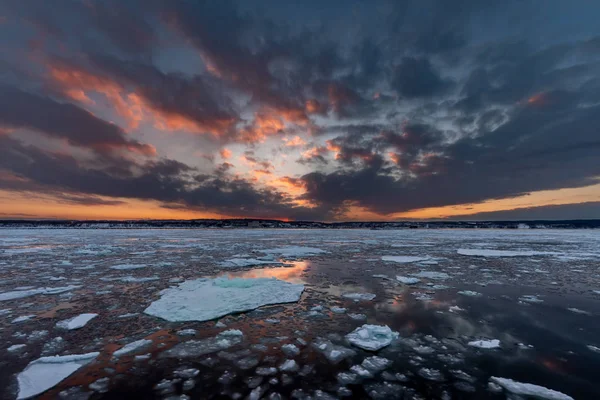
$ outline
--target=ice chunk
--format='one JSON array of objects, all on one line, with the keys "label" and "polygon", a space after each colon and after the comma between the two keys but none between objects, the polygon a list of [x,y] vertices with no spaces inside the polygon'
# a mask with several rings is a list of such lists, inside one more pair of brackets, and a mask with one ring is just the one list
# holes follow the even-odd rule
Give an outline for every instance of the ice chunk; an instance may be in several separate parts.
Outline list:
[{"label": "ice chunk", "polygon": [[349,313],[348,315],[351,319],[356,320],[364,320],[368,317],[364,314],[358,313]]},{"label": "ice chunk", "polygon": [[432,368],[420,368],[418,372],[419,375],[424,378],[428,380],[439,382],[444,381],[444,377],[440,371]]},{"label": "ice chunk", "polygon": [[268,254],[278,254],[284,257],[297,257],[310,256],[325,253],[325,251],[320,249],[311,247],[293,246],[284,247],[262,250],[260,252]]},{"label": "ice chunk", "polygon": [[223,261],[220,266],[231,268],[238,268],[250,266],[265,265],[281,265],[281,263],[276,261],[270,260],[263,260],[252,258],[234,258]]},{"label": "ice chunk", "polygon": [[410,263],[415,262],[426,261],[430,259],[430,257],[414,256],[382,256],[381,258],[383,261],[387,261],[399,263]]},{"label": "ice chunk", "polygon": [[372,372],[360,365],[355,365],[350,368],[351,372],[362,378],[371,378],[374,376]]},{"label": "ice chunk", "polygon": [[376,356],[371,356],[373,357],[368,357],[364,359],[361,365],[367,370],[374,374],[384,370],[389,367],[392,363],[392,361],[385,358]]},{"label": "ice chunk", "polygon": [[40,294],[48,295],[52,295],[59,294],[67,292],[71,290],[80,288],[82,286],[64,286],[66,287],[44,288],[36,288],[24,290],[18,290],[0,293],[0,301],[6,301],[21,298],[32,296]]},{"label": "ice chunk", "polygon": [[26,399],[40,394],[53,387],[79,369],[94,360],[99,354],[98,352],[86,353],[88,354],[45,357],[40,358],[31,362],[17,377],[19,389],[17,399]]},{"label": "ice chunk", "polygon": [[[591,345],[587,345],[587,348],[592,351],[600,353],[600,348],[596,346]],[[13,347],[12,345],[11,347]]]},{"label": "ice chunk", "polygon": [[178,287],[161,290],[161,298],[153,302],[144,312],[147,314],[159,317],[169,321],[205,321],[214,319],[228,314],[249,311],[265,305],[295,302],[299,300],[304,289],[303,285],[286,282],[273,278],[244,279],[240,278],[228,279],[222,278],[214,279],[199,279],[183,282]]},{"label": "ice chunk", "polygon": [[559,400],[574,400],[573,397],[567,395],[560,392],[537,385],[528,383],[523,383],[515,381],[511,379],[498,377],[491,377],[490,381],[499,385],[509,392],[516,395],[529,396],[536,399]]},{"label": "ice chunk", "polygon": [[519,297],[519,301],[530,303],[541,303],[545,301],[539,298],[535,295],[521,295],[523,296]]},{"label": "ice chunk", "polygon": [[121,264],[119,265],[112,266],[109,268],[113,269],[118,270],[130,270],[146,268],[146,265],[144,264]]},{"label": "ice chunk", "polygon": [[277,368],[271,367],[260,367],[256,369],[256,374],[260,376],[271,376],[277,374],[278,370]]},{"label": "ice chunk", "polygon": [[286,372],[294,372],[298,371],[299,367],[295,360],[294,360],[289,359],[284,362],[283,362],[279,368],[281,371]]},{"label": "ice chunk", "polygon": [[356,346],[366,350],[375,351],[387,346],[395,339],[399,337],[398,333],[393,331],[387,326],[372,325],[366,324],[356,329],[352,332],[346,335],[346,339],[351,343]]},{"label": "ice chunk", "polygon": [[570,311],[574,313],[585,315],[591,315],[591,313],[587,311],[576,308],[570,307],[572,308],[566,308]]},{"label": "ice chunk", "polygon": [[81,328],[87,324],[91,319],[95,318],[99,314],[89,313],[85,313],[68,319],[57,322],[56,326],[59,328],[69,330],[73,330]]},{"label": "ice chunk", "polygon": [[339,307],[335,306],[330,307],[330,309],[333,313],[339,314],[342,314],[346,312],[346,308]]},{"label": "ice chunk", "polygon": [[384,382],[382,383],[373,383],[365,385],[365,390],[368,394],[371,399],[376,400],[387,400],[400,399],[404,398],[405,387],[395,383]]},{"label": "ice chunk", "polygon": [[483,294],[475,291],[466,290],[462,291],[458,291],[457,293],[464,296],[473,297],[479,297]]},{"label": "ice chunk", "polygon": [[243,333],[238,330],[229,330],[220,333],[217,336],[200,340],[192,340],[178,344],[165,352],[161,353],[160,357],[165,358],[196,358],[203,355],[217,352],[231,347],[242,342],[243,338]]},{"label": "ice chunk", "polygon": [[12,353],[15,352],[19,352],[25,348],[27,346],[24,344],[17,344],[15,345],[11,345],[11,346],[7,348],[7,351]]},{"label": "ice chunk", "polygon": [[356,355],[355,351],[346,347],[334,344],[328,340],[318,338],[312,345],[315,349],[323,354],[331,363],[336,364],[346,358]]},{"label": "ice chunk", "polygon": [[420,279],[411,277],[401,276],[396,276],[396,280],[404,284],[410,285],[412,284],[416,284],[420,282]]},{"label": "ice chunk", "polygon": [[134,353],[141,349],[146,347],[152,344],[152,340],[146,339],[142,339],[129,343],[113,353],[113,356],[118,357],[129,354]]},{"label": "ice chunk", "polygon": [[369,293],[346,293],[342,295],[345,299],[346,298],[356,301],[356,302],[361,301],[369,301],[373,300],[376,296],[375,294]]},{"label": "ice chunk", "polygon": [[281,348],[284,354],[288,357],[294,357],[300,354],[300,349],[299,351],[298,347],[293,344],[286,344],[281,347]]},{"label": "ice chunk", "polygon": [[350,384],[354,384],[358,382],[359,378],[357,374],[352,372],[341,372],[337,374],[337,379],[340,384],[345,385]]},{"label": "ice chunk", "polygon": [[422,271],[420,272],[412,275],[417,277],[422,278],[437,280],[444,280],[449,278],[451,277],[447,273],[434,271]]},{"label": "ice chunk", "polygon": [[468,256],[493,257],[527,257],[539,255],[559,255],[562,253],[550,252],[528,251],[516,251],[504,250],[482,249],[461,249],[456,250],[458,254]]},{"label": "ice chunk", "polygon": [[89,383],[89,388],[100,393],[104,393],[108,391],[110,380],[108,377],[104,377],[106,378],[101,378],[90,384]]},{"label": "ice chunk", "polygon": [[485,349],[489,349],[498,348],[500,347],[500,340],[496,339],[491,339],[493,340],[480,340],[468,342],[468,345],[474,347]]},{"label": "ice chunk", "polygon": [[24,315],[26,316],[21,316],[16,318],[12,320],[12,323],[18,323],[27,321],[37,316],[35,315]]}]

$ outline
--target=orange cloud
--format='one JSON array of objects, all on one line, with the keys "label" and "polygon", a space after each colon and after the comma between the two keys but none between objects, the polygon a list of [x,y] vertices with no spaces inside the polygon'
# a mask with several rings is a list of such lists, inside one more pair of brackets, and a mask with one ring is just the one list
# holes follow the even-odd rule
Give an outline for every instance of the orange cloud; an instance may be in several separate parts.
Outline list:
[{"label": "orange cloud", "polygon": [[88,96],[88,92],[96,92],[106,96],[116,113],[126,120],[129,129],[137,129],[140,123],[146,120],[153,124],[157,129],[168,131],[179,130],[194,132],[208,132],[217,136],[222,134],[234,123],[233,119],[224,118],[201,122],[179,113],[154,107],[143,95],[131,90],[110,79],[98,76],[83,70],[70,66],[55,64],[48,64],[49,75],[53,82],[58,85],[63,94],[75,101],[88,105],[96,104]]},{"label": "orange cloud", "polygon": [[297,136],[294,137],[290,139],[288,138],[283,138],[284,143],[285,141],[285,146],[290,147],[297,147],[305,145],[306,143],[301,137]]},{"label": "orange cloud", "polygon": [[232,155],[232,153],[229,149],[225,148],[224,148],[220,150],[220,155],[222,159],[230,159]]}]

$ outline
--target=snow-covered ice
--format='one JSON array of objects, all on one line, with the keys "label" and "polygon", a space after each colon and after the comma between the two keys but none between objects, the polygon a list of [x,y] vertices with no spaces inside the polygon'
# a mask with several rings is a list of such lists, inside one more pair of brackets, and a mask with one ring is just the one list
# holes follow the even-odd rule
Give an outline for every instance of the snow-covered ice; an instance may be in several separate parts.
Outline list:
[{"label": "snow-covered ice", "polygon": [[86,353],[88,354],[45,357],[43,357],[31,362],[17,377],[19,389],[17,399],[26,399],[40,394],[53,387],[79,369],[94,360],[99,354],[98,352]]},{"label": "snow-covered ice", "polygon": [[92,313],[84,313],[74,317],[64,320],[57,322],[56,325],[58,328],[68,330],[73,330],[81,328],[86,325],[89,321],[98,316],[98,314]]},{"label": "snow-covered ice", "polygon": [[166,358],[195,358],[206,354],[215,353],[219,351],[224,350],[242,342],[243,338],[243,334],[241,331],[232,329],[220,333],[214,337],[212,337],[200,340],[191,340],[184,342],[178,344],[161,354],[161,357]]},{"label": "snow-covered ice", "polygon": [[275,279],[262,278],[252,279],[235,278],[231,279],[221,278],[213,279],[199,279],[183,282],[178,287],[161,290],[161,298],[153,302],[144,312],[148,314],[170,321],[205,321],[215,319],[228,314],[249,311],[265,305],[295,302],[299,300],[304,288],[302,284],[295,284]]},{"label": "snow-covered ice", "polygon": [[450,278],[450,275],[446,273],[442,272],[432,271],[421,271],[419,272],[411,275],[421,278],[423,278],[435,280],[445,280]]},{"label": "snow-covered ice", "polygon": [[375,294],[371,293],[346,293],[341,296],[355,301],[357,302],[360,301],[369,301],[373,300],[376,296]]},{"label": "snow-covered ice", "polygon": [[479,340],[468,342],[469,347],[470,346],[475,347],[483,349],[490,349],[499,348],[500,346],[500,340],[496,339],[491,339],[493,340]]},{"label": "snow-covered ice", "polygon": [[152,340],[146,339],[142,339],[127,344],[119,349],[113,352],[113,356],[118,357],[125,355],[127,355],[138,352],[152,344]]},{"label": "snow-covered ice", "polygon": [[296,257],[300,257],[311,256],[325,253],[327,252],[323,250],[318,248],[311,247],[295,246],[288,246],[276,248],[259,250],[261,252],[267,254],[277,254],[285,258]]},{"label": "snow-covered ice", "polygon": [[80,288],[82,286],[64,286],[66,287],[42,288],[36,288],[24,290],[18,290],[0,293],[0,301],[5,301],[28,297],[38,295],[40,294],[45,295],[54,295],[64,293],[76,289]]},{"label": "snow-covered ice", "polygon": [[536,399],[555,400],[575,400],[570,396],[565,394],[539,385],[518,382],[511,379],[491,376],[490,381],[499,385],[512,394],[517,395],[528,396]]},{"label": "snow-covered ice", "polygon": [[393,331],[388,326],[372,325],[366,324],[361,327],[357,328],[352,332],[346,335],[346,339],[351,343],[356,346],[366,350],[375,351],[387,346],[395,339],[399,337],[398,333]]},{"label": "snow-covered ice", "polygon": [[420,279],[413,277],[400,276],[396,276],[396,280],[400,282],[401,283],[409,285],[416,284],[420,282]]}]

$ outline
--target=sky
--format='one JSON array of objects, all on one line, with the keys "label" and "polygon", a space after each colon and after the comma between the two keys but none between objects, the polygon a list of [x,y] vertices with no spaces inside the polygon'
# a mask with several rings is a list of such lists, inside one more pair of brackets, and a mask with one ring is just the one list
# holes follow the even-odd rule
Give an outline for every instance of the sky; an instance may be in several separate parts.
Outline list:
[{"label": "sky", "polygon": [[158,0],[33,0],[0,2],[0,218],[136,219],[273,218],[288,220],[517,219],[600,218],[600,2],[584,0],[304,0],[208,1]]}]

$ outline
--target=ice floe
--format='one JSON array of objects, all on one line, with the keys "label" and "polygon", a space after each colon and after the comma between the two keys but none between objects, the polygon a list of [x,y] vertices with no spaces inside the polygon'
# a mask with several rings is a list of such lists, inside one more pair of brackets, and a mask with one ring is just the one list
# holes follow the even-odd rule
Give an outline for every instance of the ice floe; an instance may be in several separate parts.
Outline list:
[{"label": "ice floe", "polygon": [[346,347],[334,344],[330,341],[322,338],[318,338],[313,342],[312,346],[326,357],[329,362],[336,364],[346,358],[352,357],[357,354],[355,351]]},{"label": "ice floe", "polygon": [[376,296],[375,294],[369,293],[346,293],[341,296],[355,301],[357,302],[360,301],[369,301],[373,300]]},{"label": "ice floe", "polygon": [[80,288],[82,286],[64,286],[66,287],[44,288],[35,288],[24,290],[18,290],[0,293],[0,301],[5,301],[22,298],[41,294],[44,295],[52,295],[64,293],[72,290]]},{"label": "ice floe", "polygon": [[265,305],[295,302],[299,300],[304,289],[304,285],[291,283],[272,278],[243,279],[239,278],[228,279],[224,278],[217,278],[213,279],[199,279],[183,282],[178,287],[161,290],[161,298],[153,302],[144,312],[151,315],[170,321],[205,321],[215,319],[228,314],[249,311]]},{"label": "ice floe", "polygon": [[511,379],[498,377],[491,377],[490,381],[502,387],[507,391],[515,395],[529,396],[536,399],[555,400],[574,400],[572,397],[558,391],[534,384],[517,382]]},{"label": "ice floe", "polygon": [[446,273],[442,272],[432,271],[420,271],[419,273],[411,274],[416,277],[423,278],[437,280],[444,280],[450,278],[450,275]]},{"label": "ice floe", "polygon": [[465,290],[461,291],[458,291],[457,294],[458,294],[469,297],[478,297],[482,296],[482,294],[478,292],[469,290]]},{"label": "ice floe", "polygon": [[253,258],[234,258],[223,261],[220,265],[224,267],[234,268],[238,268],[251,266],[266,265],[281,265],[282,263],[272,260],[264,260]]},{"label": "ice floe", "polygon": [[259,251],[266,254],[277,254],[285,258],[311,256],[325,253],[327,252],[319,248],[296,246],[288,246],[286,247],[282,247],[270,249],[264,249]]},{"label": "ice floe", "polygon": [[416,284],[420,282],[420,279],[413,277],[400,276],[396,276],[396,280],[400,282],[401,283],[409,285]]},{"label": "ice floe", "polygon": [[393,331],[388,326],[372,325],[366,324],[361,327],[357,328],[352,332],[346,335],[346,339],[351,343],[356,346],[366,350],[375,351],[387,346],[395,339],[399,337],[398,333]]},{"label": "ice floe", "polygon": [[232,329],[220,333],[214,337],[212,337],[200,340],[192,340],[180,343],[162,353],[160,357],[165,358],[195,358],[206,354],[215,353],[219,351],[224,350],[242,342],[243,338],[243,334],[241,331]]},{"label": "ice floe", "polygon": [[144,264],[121,264],[119,265],[112,266],[109,268],[113,269],[118,270],[130,270],[146,268],[147,266]]},{"label": "ice floe", "polygon": [[152,344],[152,340],[146,339],[142,339],[130,343],[113,352],[113,356],[118,357],[125,355],[127,355],[138,352],[143,349],[147,348],[148,346]]},{"label": "ice floe", "polygon": [[457,254],[468,256],[491,257],[528,257],[542,255],[556,255],[561,253],[551,252],[529,251],[496,250],[492,249],[466,249],[462,248],[457,250]]},{"label": "ice floe", "polygon": [[17,377],[19,389],[17,399],[26,399],[40,394],[53,387],[79,369],[94,360],[99,354],[98,352],[86,353],[88,354],[45,357],[43,357],[31,362]]},{"label": "ice floe", "polygon": [[92,313],[84,313],[65,320],[60,321],[56,323],[56,327],[61,328],[59,329],[73,330],[81,328],[86,325],[89,321],[98,316],[98,314]]},{"label": "ice floe", "polygon": [[500,340],[496,339],[491,339],[493,340],[479,340],[468,342],[469,347],[470,346],[475,347],[483,349],[490,349],[499,348],[500,346]]},{"label": "ice floe", "polygon": [[426,261],[430,260],[430,257],[416,256],[383,256],[380,258],[384,261],[387,261],[399,263],[410,263],[417,262]]}]

